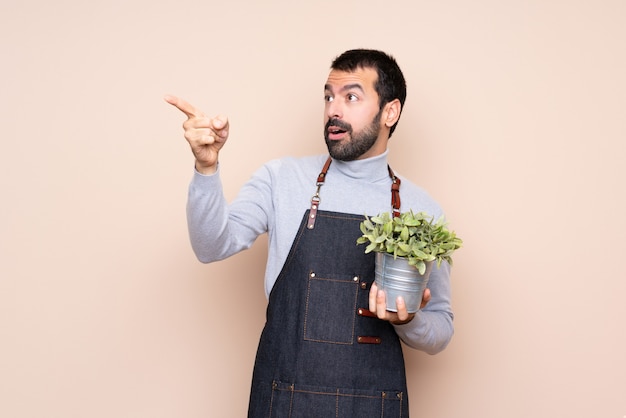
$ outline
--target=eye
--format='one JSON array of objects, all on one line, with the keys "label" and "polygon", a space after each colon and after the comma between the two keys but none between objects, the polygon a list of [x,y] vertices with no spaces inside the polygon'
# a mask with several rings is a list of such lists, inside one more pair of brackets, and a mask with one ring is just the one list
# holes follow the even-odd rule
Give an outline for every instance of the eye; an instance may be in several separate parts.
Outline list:
[{"label": "eye", "polygon": [[356,94],[350,93],[347,96],[347,100],[353,102],[358,100],[358,96]]},{"label": "eye", "polygon": [[324,97],[324,101],[327,102],[331,102],[335,99],[333,97],[329,95],[325,95]]}]

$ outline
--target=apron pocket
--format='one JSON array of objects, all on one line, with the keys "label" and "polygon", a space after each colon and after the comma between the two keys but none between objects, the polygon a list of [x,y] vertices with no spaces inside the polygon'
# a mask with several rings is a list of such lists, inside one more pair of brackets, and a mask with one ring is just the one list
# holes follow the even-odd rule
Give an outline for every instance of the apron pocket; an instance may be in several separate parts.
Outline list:
[{"label": "apron pocket", "polygon": [[276,381],[273,382],[272,397],[270,412],[270,418],[280,417],[291,418],[313,417],[372,418],[392,418],[408,416],[401,411],[406,408],[403,391],[380,391],[322,387],[292,384]]},{"label": "apron pocket", "polygon": [[360,277],[351,276],[323,275],[311,272],[308,279],[305,317],[304,322],[304,339],[310,341],[350,345],[354,343],[355,325]]}]

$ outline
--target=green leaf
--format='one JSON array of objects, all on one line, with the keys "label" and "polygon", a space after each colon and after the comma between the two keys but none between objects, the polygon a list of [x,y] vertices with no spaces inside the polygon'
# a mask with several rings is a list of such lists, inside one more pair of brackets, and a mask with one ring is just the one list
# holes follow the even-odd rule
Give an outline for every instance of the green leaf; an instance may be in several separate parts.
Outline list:
[{"label": "green leaf", "polygon": [[366,247],[365,252],[366,254],[371,252],[374,251],[377,246],[377,244],[375,243],[371,243]]},{"label": "green leaf", "polygon": [[418,249],[413,248],[411,251],[412,255],[417,258],[420,259],[428,259],[430,256],[422,251]]},{"label": "green leaf", "polygon": [[356,242],[358,243],[356,244],[363,244],[369,242],[370,242],[368,238],[364,236],[362,236],[358,238]]},{"label": "green leaf", "polygon": [[409,231],[408,227],[404,226],[401,232],[400,237],[401,240],[406,242],[409,238]]},{"label": "green leaf", "polygon": [[393,223],[391,222],[386,222],[383,228],[384,233],[388,234],[386,235],[391,235],[393,232]]}]

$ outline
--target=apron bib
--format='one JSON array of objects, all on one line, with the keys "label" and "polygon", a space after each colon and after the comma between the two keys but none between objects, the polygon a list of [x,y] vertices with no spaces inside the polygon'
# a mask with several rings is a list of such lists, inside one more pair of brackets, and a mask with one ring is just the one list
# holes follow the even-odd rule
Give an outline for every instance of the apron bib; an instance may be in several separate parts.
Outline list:
[{"label": "apron bib", "polygon": [[[365,254],[363,247],[356,245],[356,240],[361,234],[359,226],[364,216],[318,210],[319,196],[316,192],[311,209],[305,212],[297,234],[285,263],[270,294],[267,311],[267,321],[261,336],[254,368],[248,418],[343,417],[347,418],[390,417],[408,417],[408,402],[404,360],[399,339],[392,325],[375,317],[368,309],[369,289],[374,280],[374,254]],[[323,175],[331,162],[327,162]]]}]

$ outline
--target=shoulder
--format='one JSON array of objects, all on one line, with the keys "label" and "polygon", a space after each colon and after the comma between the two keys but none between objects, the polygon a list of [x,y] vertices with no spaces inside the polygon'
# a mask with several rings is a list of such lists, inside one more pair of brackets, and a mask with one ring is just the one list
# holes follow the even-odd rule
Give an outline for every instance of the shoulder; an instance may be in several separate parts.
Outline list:
[{"label": "shoulder", "polygon": [[327,155],[313,155],[315,156],[295,157],[284,157],[268,161],[257,171],[257,174],[261,173],[284,180],[294,177],[304,177],[309,179],[313,176],[312,182],[314,182],[322,168],[324,163],[327,159]]},{"label": "shoulder", "polygon": [[327,157],[323,155],[318,156],[296,157],[285,157],[268,161],[256,170],[250,179],[246,184],[247,187],[254,187],[269,188],[273,190],[273,193],[292,193],[301,188],[306,188],[307,192],[311,191],[311,187],[315,187],[317,177],[319,174]]},{"label": "shoulder", "polygon": [[401,175],[399,173],[398,176],[401,180],[401,184],[400,191],[402,211],[412,210],[416,212],[424,211],[436,219],[444,214],[443,210],[437,201],[431,196],[427,190]]},{"label": "shoulder", "polygon": [[264,166],[273,171],[280,170],[291,170],[296,171],[300,170],[313,169],[320,171],[328,156],[324,155],[311,155],[313,156],[297,157],[284,157],[268,161]]}]

